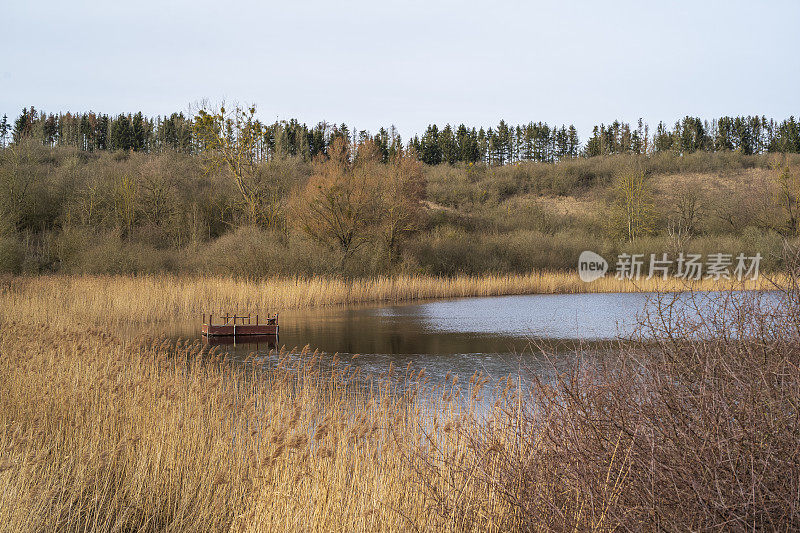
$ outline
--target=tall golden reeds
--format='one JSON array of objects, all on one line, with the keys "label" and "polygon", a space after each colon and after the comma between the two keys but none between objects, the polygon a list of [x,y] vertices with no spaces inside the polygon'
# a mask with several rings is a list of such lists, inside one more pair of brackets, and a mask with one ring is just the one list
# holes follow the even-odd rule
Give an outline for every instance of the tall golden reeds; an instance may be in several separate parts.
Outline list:
[{"label": "tall golden reeds", "polygon": [[[800,522],[800,452],[798,332],[800,305],[795,283],[784,306],[768,307],[751,295],[705,318],[686,317],[674,329],[659,312],[649,317],[660,338],[641,345],[622,345],[612,354],[587,354],[552,381],[524,381],[516,376],[490,384],[485,375],[475,374],[460,391],[455,375],[430,388],[422,371],[392,370],[395,380],[371,381],[346,365],[312,353],[270,355],[269,365],[257,354],[236,365],[199,344],[163,339],[120,340],[100,327],[23,313],[7,305],[22,293],[29,303],[59,297],[56,288],[69,286],[66,278],[12,280],[5,287],[0,316],[0,531],[122,530],[167,531],[374,531],[438,530],[442,531],[720,529],[796,530]],[[125,292],[80,278],[73,281],[89,302],[112,301]],[[122,278],[134,288],[149,280]],[[667,299],[660,311],[674,311]]]},{"label": "tall golden reeds", "polygon": [[387,390],[388,384],[370,390],[354,379],[352,371],[342,365],[322,374],[315,354],[293,359],[284,356],[279,365],[263,375],[256,364],[232,369],[220,356],[191,343],[160,340],[126,344],[102,332],[34,328],[22,323],[4,323],[0,343],[0,531],[78,530],[243,531],[401,530],[434,524],[426,514],[424,493],[417,489],[402,446],[420,440],[419,429],[435,405],[419,403],[413,394]]},{"label": "tall golden reeds", "polygon": [[677,279],[623,280],[607,277],[592,283],[583,283],[574,272],[535,272],[524,275],[496,275],[447,277],[425,276],[402,276],[349,280],[322,277],[251,280],[220,277],[181,277],[166,275],[140,276],[68,276],[8,277],[0,280],[0,304],[24,314],[28,321],[57,324],[80,321],[106,325],[121,323],[147,323],[194,319],[202,313],[237,312],[270,312],[323,306],[476,296],[597,292],[671,291],[692,289],[705,290],[732,287],[759,287],[757,282],[736,285],[727,281],[702,280],[690,284]]}]

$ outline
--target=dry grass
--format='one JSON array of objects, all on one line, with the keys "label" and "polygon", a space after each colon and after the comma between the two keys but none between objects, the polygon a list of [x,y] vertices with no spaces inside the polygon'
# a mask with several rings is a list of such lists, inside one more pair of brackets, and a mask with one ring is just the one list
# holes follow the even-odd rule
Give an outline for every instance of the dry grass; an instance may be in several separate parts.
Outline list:
[{"label": "dry grass", "polygon": [[774,195],[776,187],[774,172],[768,169],[760,168],[753,168],[717,173],[687,172],[668,174],[658,174],[653,177],[654,194],[659,195],[667,195],[676,189],[689,188],[699,193],[722,195],[737,192],[746,192],[756,188],[765,196],[770,197]]},{"label": "dry grass", "polygon": [[102,333],[34,329],[22,324],[5,324],[0,341],[0,531],[98,530],[203,531],[213,530],[258,531],[402,530],[432,527],[435,517],[426,515],[423,492],[416,490],[400,444],[416,442],[419,423],[435,406],[419,404],[411,393],[393,395],[386,385],[368,392],[358,387],[344,366],[323,375],[312,357],[296,365],[287,360],[269,375],[232,369],[196,346],[164,341],[127,345]]},{"label": "dry grass", "polygon": [[[23,314],[28,322],[64,325],[77,321],[101,325],[124,323],[151,323],[175,320],[196,319],[201,313],[240,312],[262,313],[321,306],[475,296],[596,292],[672,291],[693,289],[704,290],[734,287],[730,282],[705,280],[689,284],[676,279],[658,280],[620,281],[610,276],[588,284],[581,281],[575,273],[557,272],[537,272],[525,275],[497,275],[449,277],[415,276],[383,277],[350,281],[334,278],[281,278],[253,281],[222,277],[130,276],[68,276],[8,277],[0,282],[0,305]],[[749,282],[745,287],[756,288],[758,284]]]},{"label": "dry grass", "polygon": [[[421,374],[394,370],[396,381],[360,381],[346,365],[314,354],[278,355],[268,371],[254,360],[235,366],[198,345],[165,340],[126,342],[80,323],[44,324],[2,302],[0,317],[0,531],[96,530],[101,531],[359,531],[440,530],[445,531],[570,530],[796,529],[800,521],[800,431],[797,414],[800,377],[797,354],[800,299],[795,284],[791,306],[773,316],[748,303],[698,323],[683,321],[679,328],[660,332],[662,341],[615,352],[608,372],[594,358],[551,383],[508,380],[485,396],[486,379],[474,375],[460,396],[456,377],[430,389]],[[32,301],[45,301],[66,277],[16,281]],[[108,284],[85,285],[84,300],[98,302]],[[665,327],[657,314],[652,327]],[[120,283],[150,282],[123,278]],[[730,338],[734,330],[748,335]]]},{"label": "dry grass", "polygon": [[566,196],[544,195],[529,194],[515,196],[507,200],[505,203],[506,208],[512,210],[525,207],[531,205],[537,205],[551,213],[562,216],[588,216],[595,213],[602,213],[607,209],[607,205],[598,199],[586,194],[579,196]]},{"label": "dry grass", "polygon": [[[516,510],[500,493],[506,488],[485,481],[483,471],[463,471],[462,465],[478,461],[485,451],[470,438],[484,427],[503,428],[502,439],[514,441],[513,428],[497,419],[503,412],[481,404],[487,379],[476,374],[461,390],[455,378],[438,387],[427,387],[424,375],[407,369],[391,371],[397,378],[371,382],[361,379],[345,364],[311,354],[281,355],[279,364],[267,371],[253,360],[236,367],[198,345],[164,340],[125,343],[102,332],[46,328],[6,322],[0,337],[0,531],[411,531],[503,531],[516,522]],[[565,528],[602,526],[602,518],[590,513],[575,513],[564,522]],[[507,386],[504,395],[517,393]]]}]

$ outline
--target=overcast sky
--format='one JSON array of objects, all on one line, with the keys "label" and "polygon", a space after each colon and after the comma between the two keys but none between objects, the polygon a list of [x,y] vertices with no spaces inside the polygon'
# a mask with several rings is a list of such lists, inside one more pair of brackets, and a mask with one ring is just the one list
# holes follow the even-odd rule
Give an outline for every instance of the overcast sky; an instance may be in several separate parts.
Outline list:
[{"label": "overcast sky", "polygon": [[150,115],[184,111],[201,99],[257,104],[261,120],[297,118],[310,124],[325,120],[375,131],[379,126],[395,124],[403,135],[422,131],[429,122],[492,126],[502,119],[514,123],[543,120],[552,124],[575,123],[584,141],[592,125],[619,119],[634,122],[641,116],[653,126],[660,120],[671,123],[687,114],[710,118],[723,115],[762,114],[781,119],[800,114],[800,1],[559,1],[541,2],[457,1],[349,2],[345,1],[145,0],[128,1],[0,0],[0,22],[4,46],[0,52],[0,112],[16,117],[24,105],[51,111],[94,111],[112,114],[140,110]]}]

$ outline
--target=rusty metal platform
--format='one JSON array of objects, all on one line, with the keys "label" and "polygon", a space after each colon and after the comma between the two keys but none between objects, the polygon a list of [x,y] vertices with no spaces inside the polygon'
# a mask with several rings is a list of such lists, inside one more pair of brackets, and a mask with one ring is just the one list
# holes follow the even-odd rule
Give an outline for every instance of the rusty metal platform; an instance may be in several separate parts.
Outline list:
[{"label": "rusty metal platform", "polygon": [[213,323],[213,315],[208,315],[208,321],[206,321],[206,315],[203,314],[202,330],[202,335],[207,336],[253,336],[278,335],[278,316],[277,313],[268,317],[261,323],[258,315],[230,315],[228,314],[220,316],[220,323],[216,324]]}]

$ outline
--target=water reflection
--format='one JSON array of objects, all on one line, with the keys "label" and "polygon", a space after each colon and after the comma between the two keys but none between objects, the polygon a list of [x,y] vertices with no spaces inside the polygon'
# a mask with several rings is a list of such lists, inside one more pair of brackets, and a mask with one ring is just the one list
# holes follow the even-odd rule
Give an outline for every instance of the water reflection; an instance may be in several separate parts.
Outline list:
[{"label": "water reflection", "polygon": [[301,348],[305,346],[329,354],[338,353],[341,360],[373,375],[385,373],[391,363],[397,368],[404,368],[409,364],[418,371],[424,368],[432,382],[450,373],[467,380],[475,371],[494,377],[521,373],[542,375],[554,372],[559,364],[571,360],[578,349],[607,349],[609,341],[629,332],[647,303],[647,294],[615,294],[538,295],[459,299],[398,305],[319,309],[281,312],[281,333],[279,339],[233,339],[205,341],[220,344],[236,359],[244,359],[252,353],[259,354],[267,365],[279,348]]},{"label": "water reflection", "polygon": [[598,341],[611,340],[631,332],[647,301],[647,294],[615,294],[534,295],[482,298],[470,298],[391,306],[318,310],[282,313],[281,322],[281,343],[287,346],[303,346],[307,344],[324,351],[352,354],[505,354],[529,351],[531,341],[546,340],[566,348],[576,341]]},{"label": "water reflection", "polygon": [[240,348],[242,350],[259,353],[267,352],[278,348],[279,337],[276,335],[238,335],[236,336],[202,336],[203,344],[210,346],[218,346],[230,349]]},{"label": "water reflection", "polygon": [[[570,360],[579,349],[607,351],[613,349],[613,341],[632,332],[655,296],[645,293],[605,294],[534,295],[453,299],[410,304],[319,309],[281,312],[280,338],[234,339],[211,340],[216,343],[230,343],[223,346],[233,357],[243,359],[253,352],[267,360],[282,347],[287,349],[308,347],[329,354],[339,353],[341,359],[373,375],[385,372],[391,362],[400,369],[411,363],[417,370],[424,368],[432,380],[444,377],[449,371],[467,379],[476,370],[492,376],[533,372],[541,374],[561,362]],[[175,336],[199,337],[199,324],[182,324]],[[676,299],[688,306],[686,296],[676,295]],[[713,302],[713,293],[700,302]]]}]

